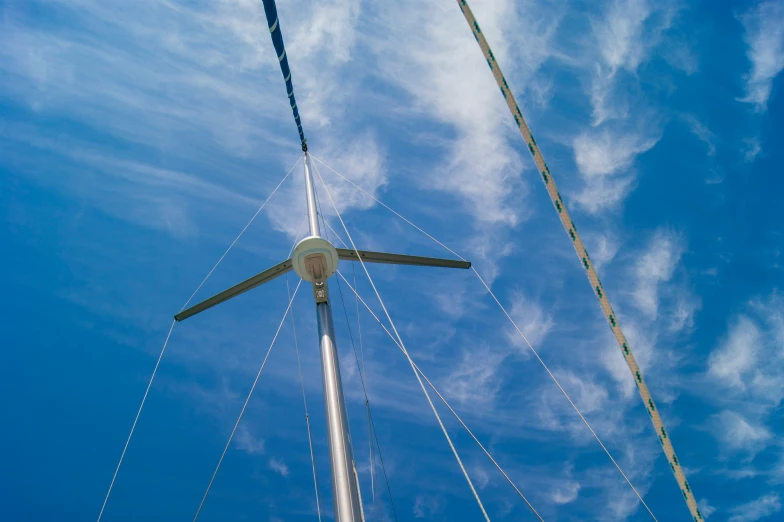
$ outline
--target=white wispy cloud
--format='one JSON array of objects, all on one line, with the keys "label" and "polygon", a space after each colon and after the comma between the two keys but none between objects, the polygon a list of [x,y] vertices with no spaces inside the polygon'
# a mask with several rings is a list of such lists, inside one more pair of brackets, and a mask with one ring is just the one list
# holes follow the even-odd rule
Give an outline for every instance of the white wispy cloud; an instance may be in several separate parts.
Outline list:
[{"label": "white wispy cloud", "polygon": [[562,484],[551,492],[550,493],[550,499],[558,505],[568,504],[574,502],[577,498],[581,487],[579,483],[575,481],[569,481]]},{"label": "white wispy cloud", "polygon": [[431,518],[442,510],[442,501],[437,497],[429,495],[418,495],[415,500],[413,511],[415,518]]},{"label": "white wispy cloud", "polygon": [[716,512],[716,508],[710,505],[706,499],[702,499],[698,502],[698,506],[703,517],[707,519],[714,513]]},{"label": "white wispy cloud", "polygon": [[733,450],[743,450],[753,455],[763,449],[772,436],[769,430],[761,425],[753,424],[739,413],[726,410],[715,416],[715,431],[717,435],[726,447]]},{"label": "white wispy cloud", "polygon": [[[535,350],[539,348],[555,325],[551,315],[546,312],[540,303],[518,292],[512,296],[509,311],[510,315]],[[510,325],[506,331],[507,338],[511,344],[518,347],[525,356],[530,356],[530,351],[528,346],[514,327]]]},{"label": "white wispy cloud", "polygon": [[735,321],[726,339],[719,348],[710,355],[709,362],[709,373],[714,377],[735,388],[745,389],[748,381],[748,374],[756,369],[761,334],[756,323],[746,316],[740,316]]},{"label": "white wispy cloud", "polygon": [[[385,38],[371,41],[379,60],[377,69],[385,80],[402,88],[412,99],[411,115],[422,114],[451,126],[456,134],[455,139],[442,144],[445,148],[445,165],[420,178],[419,182],[424,186],[453,193],[467,203],[473,216],[482,222],[513,225],[521,218],[508,195],[518,186],[522,160],[510,145],[509,140],[518,138],[509,133],[510,117],[484,59],[469,31],[455,31],[466,24],[459,11],[435,1],[419,2],[407,1],[381,10],[381,33]],[[510,58],[508,35],[513,31],[515,3],[506,1],[477,5],[483,29],[489,35],[493,35],[493,50],[510,72],[517,66]],[[535,70],[548,56],[538,53],[528,56],[530,69]],[[548,41],[546,32],[539,44],[539,49]],[[401,11],[408,13],[405,17],[398,16]]]},{"label": "white wispy cloud", "polygon": [[624,118],[628,113],[628,108],[622,100],[613,96],[614,77],[619,69],[625,69],[631,73],[635,72],[647,53],[648,44],[645,40],[644,23],[651,13],[651,7],[646,0],[635,0],[627,2],[612,2],[607,4],[607,8],[601,17],[596,18],[592,21],[593,29],[600,61],[597,66],[591,89],[591,101],[593,108],[594,125],[599,125],[609,119]]},{"label": "white wispy cloud", "polygon": [[[606,388],[600,383],[582,378],[570,371],[564,370],[557,372],[556,376],[561,384],[569,393],[572,399],[583,414],[589,414],[597,411],[603,408],[607,402],[608,398],[608,393]],[[581,422],[578,417],[574,420]]]},{"label": "white wispy cloud", "polygon": [[[144,225],[164,229],[180,236],[197,234],[195,211],[185,199],[172,197],[172,193],[192,186],[202,192],[198,197],[214,198],[232,189],[241,200],[259,192],[256,172],[248,172],[247,161],[258,161],[274,172],[269,163],[292,163],[299,148],[290,109],[260,2],[228,1],[198,7],[172,3],[142,2],[130,17],[114,2],[64,0],[59,7],[77,16],[83,27],[74,30],[62,26],[46,33],[9,10],[0,21],[0,85],[7,94],[43,114],[64,116],[120,139],[159,151],[124,163],[136,168],[110,172],[114,176],[127,172],[128,195],[138,195],[139,206],[110,205],[112,212]],[[285,36],[306,134],[312,138],[314,151],[335,163],[335,167],[373,193],[386,182],[383,148],[371,133],[340,124],[362,77],[343,74],[354,56],[360,1],[349,0],[309,9],[287,3],[283,8],[313,14],[309,24],[290,24]],[[276,228],[293,236],[301,215],[291,209],[304,208],[304,200],[296,189],[302,175],[297,171],[293,185],[285,187],[268,210]],[[342,183],[334,186],[342,212],[355,206],[366,210],[375,203]],[[81,195],[94,202],[104,199],[110,187],[107,178],[77,184]],[[175,168],[159,165],[163,154],[167,164],[189,163],[193,171],[184,175]],[[164,174],[172,180],[140,190],[138,184]],[[96,144],[70,144],[69,156],[94,148]],[[120,162],[124,152],[113,150],[103,153],[104,161]],[[211,215],[231,213],[233,203],[225,200]]]},{"label": "white wispy cloud", "polygon": [[636,275],[636,287],[634,293],[635,305],[650,319],[656,319],[659,312],[660,299],[659,290],[661,284],[670,281],[676,267],[680,260],[683,250],[678,238],[674,233],[659,229],[652,237],[645,252],[639,257],[635,267]]},{"label": "white wispy cloud", "polygon": [[738,394],[760,401],[768,406],[778,404],[784,397],[784,382],[781,377],[784,366],[784,354],[780,348],[784,342],[784,312],[782,312],[782,299],[778,292],[774,292],[765,299],[754,299],[748,305],[745,314],[740,314],[732,320],[727,336],[721,344],[712,352],[708,362],[708,373],[721,384],[735,390]]},{"label": "white wispy cloud", "polygon": [[702,122],[695,116],[691,114],[681,116],[691,132],[701,141],[706,144],[709,156],[714,156],[716,153],[716,144],[715,146],[716,137],[714,133]]},{"label": "white wispy cloud", "polygon": [[754,522],[770,516],[781,511],[782,507],[780,495],[776,493],[768,493],[751,502],[738,506],[732,510],[732,515],[727,522]]},{"label": "white wispy cloud", "polygon": [[758,156],[762,151],[762,147],[760,143],[759,138],[754,137],[743,140],[744,144],[743,153],[744,160],[748,163],[752,163]]},{"label": "white wispy cloud", "polygon": [[578,135],[573,142],[575,161],[585,183],[584,188],[575,195],[575,201],[589,213],[596,213],[616,207],[633,188],[636,175],[631,168],[637,156],[653,147],[659,139],[659,134],[650,135],[648,131],[637,131],[630,129],[626,131],[612,130],[606,128],[601,130],[587,130]]},{"label": "white wispy cloud", "polygon": [[727,334],[709,356],[707,367],[707,377],[712,389],[719,387],[721,394],[712,393],[724,407],[723,411],[713,417],[710,426],[712,434],[720,442],[722,450],[731,457],[736,454],[741,460],[734,466],[733,475],[740,477],[766,476],[774,483],[780,480],[782,469],[780,463],[769,459],[759,462],[753,460],[754,456],[765,450],[780,447],[782,440],[773,423],[784,396],[784,352],[781,348],[784,344],[784,316],[781,297],[777,291],[765,298],[755,298],[746,305],[743,311],[731,319]]},{"label": "white wispy cloud", "polygon": [[238,428],[237,432],[233,440],[236,446],[243,451],[251,455],[260,455],[265,453],[265,439],[259,438],[252,434],[248,428],[241,424]]},{"label": "white wispy cloud", "polygon": [[618,90],[619,82],[619,70],[634,77],[640,65],[650,58],[652,52],[661,41],[663,34],[672,25],[675,12],[670,2],[654,3],[644,0],[608,2],[602,14],[592,19],[592,27],[598,58],[591,83],[590,97],[593,108],[593,125],[598,126],[609,120],[628,118],[632,106],[637,102],[626,91]]},{"label": "white wispy cloud", "polygon": [[464,352],[462,361],[458,365],[445,380],[443,387],[446,394],[463,404],[467,404],[476,407],[487,407],[492,405],[496,395],[500,389],[501,383],[497,375],[499,367],[505,357],[501,354],[493,352],[486,349],[476,349]]},{"label": "white wispy cloud", "polygon": [[612,232],[606,232],[601,234],[589,233],[583,235],[583,241],[586,245],[590,253],[593,264],[597,271],[601,272],[602,267],[612,262],[615,258],[621,244]]},{"label": "white wispy cloud", "polygon": [[290,473],[288,465],[281,459],[276,457],[274,457],[269,460],[268,464],[269,468],[284,477],[288,477]]},{"label": "white wispy cloud", "polygon": [[784,69],[784,6],[778,1],[772,0],[765,2],[761,2],[739,17],[745,30],[744,38],[748,48],[746,53],[751,64],[751,70],[745,77],[745,84],[746,96],[739,101],[754,104],[756,111],[765,111],[771,92],[774,78]]},{"label": "white wispy cloud", "polygon": [[668,41],[666,33],[677,20],[678,9],[673,2],[650,2],[646,0],[606,2],[598,14],[590,16],[591,34],[578,52],[583,55],[582,63],[593,63],[593,67],[583,69],[579,75],[586,88],[592,111],[592,128],[580,131],[572,142],[576,162],[584,183],[583,189],[575,194],[575,201],[588,212],[595,214],[616,208],[634,188],[636,176],[633,166],[638,156],[654,147],[662,135],[659,113],[642,89],[639,77],[639,68],[652,58],[662,46],[666,49],[666,57],[678,67],[686,66],[684,59],[690,53],[682,49],[685,44],[679,41]]}]

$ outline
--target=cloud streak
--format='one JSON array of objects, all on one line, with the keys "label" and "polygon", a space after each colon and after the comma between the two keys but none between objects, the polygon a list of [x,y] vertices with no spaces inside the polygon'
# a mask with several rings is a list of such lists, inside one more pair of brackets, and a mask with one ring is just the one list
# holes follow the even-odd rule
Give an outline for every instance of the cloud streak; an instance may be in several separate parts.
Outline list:
[{"label": "cloud streak", "polygon": [[754,105],[756,111],[761,112],[766,111],[768,101],[771,95],[773,81],[784,68],[784,8],[780,2],[774,1],[761,2],[739,17],[745,30],[744,39],[747,45],[747,55],[751,65],[751,70],[745,77],[745,86],[746,94],[740,101]]}]

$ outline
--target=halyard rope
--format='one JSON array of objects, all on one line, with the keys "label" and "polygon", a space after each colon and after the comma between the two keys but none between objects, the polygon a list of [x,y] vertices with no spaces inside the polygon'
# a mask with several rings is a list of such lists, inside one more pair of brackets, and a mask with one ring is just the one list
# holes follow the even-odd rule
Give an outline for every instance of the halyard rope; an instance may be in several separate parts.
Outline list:
[{"label": "halyard rope", "polygon": [[610,326],[638,388],[641,397],[654,426],[657,435],[690,511],[695,521],[703,520],[695,499],[651,395],[629,345],[591,261],[558,190],[555,182],[549,170],[501,70],[466,0],[456,0],[488,64],[540,173],[548,193],[567,232]]}]

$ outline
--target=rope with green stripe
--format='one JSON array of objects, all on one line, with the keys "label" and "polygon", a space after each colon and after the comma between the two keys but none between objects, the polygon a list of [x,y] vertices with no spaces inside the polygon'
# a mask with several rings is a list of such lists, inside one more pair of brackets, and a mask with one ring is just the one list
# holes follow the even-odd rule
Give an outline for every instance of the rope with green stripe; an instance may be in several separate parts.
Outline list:
[{"label": "rope with green stripe", "polygon": [[482,51],[533,158],[551,199],[579,257],[620,348],[632,374],[642,399],[654,426],[658,437],[688,507],[695,522],[699,522],[703,520],[695,499],[662,421],[625,336],[618,322],[611,306],[574,224],[558,191],[554,180],[533,137],[503,74],[466,0],[456,0]]}]

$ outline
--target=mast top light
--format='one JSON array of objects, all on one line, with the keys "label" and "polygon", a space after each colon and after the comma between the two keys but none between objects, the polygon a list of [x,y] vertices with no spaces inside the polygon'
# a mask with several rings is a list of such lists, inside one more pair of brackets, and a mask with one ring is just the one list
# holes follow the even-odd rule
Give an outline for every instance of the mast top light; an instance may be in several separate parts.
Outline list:
[{"label": "mast top light", "polygon": [[300,241],[295,248],[292,255],[292,261],[293,269],[297,275],[305,281],[317,283],[326,281],[330,277],[336,272],[339,260],[338,254],[336,249],[327,239],[317,236],[309,236]]}]

